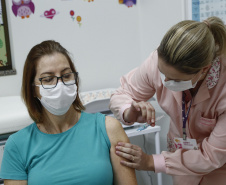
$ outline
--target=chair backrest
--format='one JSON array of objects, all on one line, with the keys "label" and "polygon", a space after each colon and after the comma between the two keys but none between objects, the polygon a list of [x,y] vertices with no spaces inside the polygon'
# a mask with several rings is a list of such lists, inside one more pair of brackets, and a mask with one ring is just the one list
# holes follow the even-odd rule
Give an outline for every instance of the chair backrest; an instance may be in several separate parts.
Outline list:
[{"label": "chair backrest", "polygon": [[112,88],[107,88],[109,89],[103,89],[91,91],[84,92],[80,93],[80,96],[83,104],[86,108],[85,112],[93,113],[98,112],[103,112],[110,111],[109,108],[110,96],[111,98],[112,93],[114,93],[116,89]]}]

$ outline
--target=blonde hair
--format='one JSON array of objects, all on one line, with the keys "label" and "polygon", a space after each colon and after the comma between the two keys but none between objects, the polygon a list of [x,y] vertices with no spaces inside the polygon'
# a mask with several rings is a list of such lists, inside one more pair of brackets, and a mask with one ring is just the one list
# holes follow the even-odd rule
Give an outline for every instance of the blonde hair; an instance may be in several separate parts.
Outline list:
[{"label": "blonde hair", "polygon": [[158,56],[167,64],[172,66],[179,71],[185,73],[190,74],[194,74],[201,70],[204,67],[210,64],[216,57],[226,53],[226,30],[225,26],[223,22],[220,18],[216,17],[210,17],[203,22],[200,22],[189,20],[182,21],[175,25],[166,33],[161,42],[157,50],[158,52]]}]

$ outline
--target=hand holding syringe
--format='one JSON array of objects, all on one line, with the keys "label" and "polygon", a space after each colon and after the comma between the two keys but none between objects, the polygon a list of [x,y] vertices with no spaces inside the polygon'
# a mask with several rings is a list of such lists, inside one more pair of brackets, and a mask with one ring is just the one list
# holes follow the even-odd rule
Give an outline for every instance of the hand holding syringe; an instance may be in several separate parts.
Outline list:
[{"label": "hand holding syringe", "polygon": [[[137,129],[137,131],[141,131],[146,129],[146,128],[150,126],[150,125],[146,123],[144,124]],[[164,117],[165,117],[165,115],[161,115],[161,116],[156,117],[155,122],[159,121],[160,120]]]}]

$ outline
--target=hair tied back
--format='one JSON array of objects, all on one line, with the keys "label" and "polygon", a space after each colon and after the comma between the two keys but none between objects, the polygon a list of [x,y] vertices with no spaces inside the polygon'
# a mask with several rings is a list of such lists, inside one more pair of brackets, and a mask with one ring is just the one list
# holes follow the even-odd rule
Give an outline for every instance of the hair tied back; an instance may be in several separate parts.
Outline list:
[{"label": "hair tied back", "polygon": [[208,21],[206,20],[204,20],[203,23],[205,23],[208,27],[209,29],[210,27],[210,25]]}]

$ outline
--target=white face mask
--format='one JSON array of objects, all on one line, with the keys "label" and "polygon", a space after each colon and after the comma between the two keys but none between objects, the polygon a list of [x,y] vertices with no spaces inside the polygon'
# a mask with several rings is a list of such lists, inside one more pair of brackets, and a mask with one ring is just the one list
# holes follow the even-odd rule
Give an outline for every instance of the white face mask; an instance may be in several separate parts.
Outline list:
[{"label": "white face mask", "polygon": [[167,81],[165,83],[165,75],[161,73],[161,76],[160,74],[162,82],[165,87],[173,91],[178,91],[176,92],[183,91],[184,91],[195,87],[197,83],[201,77],[203,75],[200,75],[199,79],[193,84],[192,85],[192,80],[185,81],[181,81],[177,82],[173,80]]},{"label": "white face mask", "polygon": [[40,95],[42,96],[41,100],[39,99],[42,105],[51,113],[55,115],[62,115],[66,113],[67,112],[74,101],[77,95],[77,88],[76,84],[68,86],[65,85],[61,82],[59,82],[55,88],[49,89],[45,89],[41,86],[43,85],[37,85],[40,89]]}]

